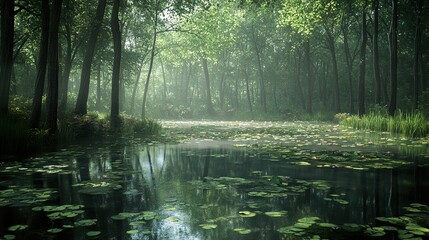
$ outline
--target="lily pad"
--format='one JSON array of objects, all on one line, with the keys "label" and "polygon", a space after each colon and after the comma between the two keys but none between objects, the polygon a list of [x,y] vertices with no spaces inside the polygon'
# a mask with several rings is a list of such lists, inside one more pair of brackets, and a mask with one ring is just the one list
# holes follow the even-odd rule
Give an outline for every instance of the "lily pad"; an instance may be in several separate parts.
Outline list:
[{"label": "lily pad", "polygon": [[135,234],[139,232],[139,231],[135,229],[133,230],[128,230],[126,233],[130,235]]},{"label": "lily pad", "polygon": [[272,217],[281,217],[285,215],[287,213],[283,212],[265,212],[266,215]]},{"label": "lily pad", "polygon": [[24,230],[28,228],[28,225],[14,225],[10,227],[7,229],[10,231],[19,231]]},{"label": "lily pad", "polygon": [[59,228],[50,228],[52,229],[48,229],[47,232],[50,233],[54,234],[59,233],[63,231],[63,229]]},{"label": "lily pad", "polygon": [[241,228],[238,228],[234,229],[235,232],[239,232],[237,233],[244,235],[249,234],[253,231],[251,229]]},{"label": "lily pad", "polygon": [[256,216],[256,213],[248,211],[240,211],[239,214],[241,217],[247,217],[245,218],[249,217],[253,217]]},{"label": "lily pad", "polygon": [[208,223],[203,223],[205,224],[200,224],[200,227],[204,229],[209,230],[217,228],[217,225],[216,224]]},{"label": "lily pad", "polygon": [[89,237],[96,237],[100,235],[102,233],[99,231],[90,231],[85,234]]}]

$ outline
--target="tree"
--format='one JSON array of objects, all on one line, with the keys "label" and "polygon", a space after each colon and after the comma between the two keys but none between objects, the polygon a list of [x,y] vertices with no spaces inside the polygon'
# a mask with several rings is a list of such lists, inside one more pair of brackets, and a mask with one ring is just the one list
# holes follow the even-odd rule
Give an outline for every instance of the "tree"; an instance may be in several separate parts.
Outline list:
[{"label": "tree", "polygon": [[149,67],[146,79],[145,87],[143,96],[142,109],[141,118],[144,119],[146,118],[145,111],[146,113],[146,103],[149,85],[150,78],[152,71],[155,54],[156,43],[157,35],[158,14],[158,10],[159,6],[158,5],[158,1],[155,1],[155,9],[153,23],[154,21],[153,28],[153,35],[151,53],[150,58]]},{"label": "tree", "polygon": [[68,100],[69,81],[73,63],[75,59],[77,53],[79,49],[82,44],[85,35],[79,33],[83,32],[82,25],[81,23],[83,18],[80,13],[83,8],[78,3],[72,0],[66,0],[63,7],[64,8],[62,16],[63,16],[64,28],[63,34],[64,34],[66,48],[66,52],[64,56],[64,65],[63,70],[59,84],[60,111],[64,112],[67,110]]},{"label": "tree", "polygon": [[207,59],[203,57],[201,59],[201,63],[203,67],[205,79],[206,89],[206,102],[207,112],[209,115],[213,115],[214,114],[214,110],[212,102],[211,92],[210,87],[210,81]]},{"label": "tree", "polygon": [[0,35],[0,88],[0,115],[6,115],[8,112],[9,97],[10,91],[11,76],[13,64],[13,57],[14,35],[14,0],[2,0],[0,7],[1,14]]},{"label": "tree", "polygon": [[91,25],[91,30],[89,38],[87,44],[82,66],[81,77],[81,81],[77,101],[76,100],[75,112],[76,114],[83,115],[87,113],[87,103],[89,92],[89,88],[90,78],[91,72],[92,62],[94,55],[97,40],[98,36],[102,23],[105,8],[107,0],[99,0],[94,20]]},{"label": "tree", "polygon": [[58,88],[59,72],[58,49],[58,35],[59,29],[62,0],[56,0],[53,4],[51,14],[51,23],[49,27],[49,43],[48,66],[48,82],[47,105],[47,119],[46,124],[50,134],[55,134],[57,131],[57,123],[58,101]]},{"label": "tree", "polygon": [[390,73],[391,89],[391,93],[389,105],[389,115],[394,116],[397,106],[397,42],[398,42],[397,38],[398,32],[397,34],[398,24],[398,0],[392,0],[391,24],[390,29],[389,38],[390,36]]},{"label": "tree", "polygon": [[121,35],[119,27],[119,20],[118,16],[120,4],[120,0],[114,0],[113,4],[113,8],[111,16],[111,28],[113,37],[114,55],[112,75],[112,85],[111,108],[111,117],[112,125],[116,128],[119,121],[119,78],[120,74],[121,52],[122,47],[121,44]]},{"label": "tree", "polygon": [[[416,0],[416,26],[414,40],[414,76],[414,80],[412,86],[413,93],[412,97],[413,107],[414,109],[418,109],[419,94],[421,90],[424,86],[423,87],[422,80],[423,76],[421,76],[420,72],[422,64],[421,63],[423,60],[421,54],[422,48],[421,50],[422,40],[422,24],[423,6],[424,0]],[[419,85],[421,85],[420,90]]]},{"label": "tree", "polygon": [[359,116],[361,116],[365,114],[365,79],[366,49],[367,38],[366,19],[366,0],[362,8],[361,37],[360,53],[359,70],[359,80],[358,101],[358,112]]},{"label": "tree", "polygon": [[375,89],[375,103],[377,104],[381,104],[381,84],[380,73],[379,52],[378,40],[379,24],[379,0],[373,0],[373,32],[373,37],[372,41],[373,45],[373,69],[374,73]]},{"label": "tree", "polygon": [[29,125],[30,128],[39,128],[39,123],[41,114],[42,100],[43,93],[44,89],[45,78],[46,72],[46,68],[48,57],[49,30],[49,13],[50,15],[49,6],[49,0],[41,0],[41,32],[38,62],[36,81],[32,105],[32,110]]}]

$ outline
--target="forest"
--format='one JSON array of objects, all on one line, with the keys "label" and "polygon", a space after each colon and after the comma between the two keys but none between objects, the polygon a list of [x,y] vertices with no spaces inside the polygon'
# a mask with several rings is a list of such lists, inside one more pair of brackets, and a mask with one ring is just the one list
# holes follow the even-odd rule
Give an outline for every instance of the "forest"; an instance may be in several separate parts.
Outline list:
[{"label": "forest", "polygon": [[429,163],[429,2],[424,0],[98,0],[1,0],[0,11],[0,239],[265,239],[269,240],[370,239],[429,239]]},{"label": "forest", "polygon": [[1,49],[1,116],[23,111],[29,119],[29,127],[57,130],[57,121],[66,113],[81,115],[92,113],[108,115],[113,119],[123,115],[161,119],[215,117],[247,119],[257,118],[288,119],[330,119],[336,112],[364,115],[373,109],[393,115],[400,109],[403,113],[421,112],[427,116],[429,110],[428,75],[428,7],[424,0],[394,1],[373,0],[351,1],[332,0],[304,1],[299,0],[241,1],[106,1],[91,2],[67,0],[59,1],[18,1],[8,0],[2,2]]}]

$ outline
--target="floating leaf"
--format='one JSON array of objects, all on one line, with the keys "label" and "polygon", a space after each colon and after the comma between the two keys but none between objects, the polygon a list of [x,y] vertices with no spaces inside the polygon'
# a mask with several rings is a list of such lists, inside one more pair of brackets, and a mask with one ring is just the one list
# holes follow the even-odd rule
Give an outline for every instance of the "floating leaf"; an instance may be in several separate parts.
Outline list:
[{"label": "floating leaf", "polygon": [[128,225],[132,226],[136,226],[143,225],[147,222],[143,221],[135,221],[133,222],[132,222]]},{"label": "floating leaf", "polygon": [[96,224],[97,220],[98,219],[84,219],[79,221],[78,221],[74,223],[76,227],[77,226],[91,226]]},{"label": "floating leaf", "polygon": [[266,215],[272,217],[281,217],[285,215],[287,213],[283,212],[265,212]]},{"label": "floating leaf", "polygon": [[256,213],[248,211],[240,211],[239,214],[241,217],[252,217],[256,216]]},{"label": "floating leaf", "polygon": [[95,237],[100,235],[102,233],[99,231],[90,231],[85,234],[89,237]]},{"label": "floating leaf", "polygon": [[14,225],[10,227],[7,229],[10,231],[19,231],[24,230],[28,228],[28,225]]},{"label": "floating leaf", "polygon": [[126,233],[130,235],[138,233],[140,231],[133,229],[135,230],[128,230]]},{"label": "floating leaf", "polygon": [[251,229],[241,228],[238,228],[234,229],[234,231],[239,233],[240,234],[244,234],[242,235],[249,234],[252,232]]},{"label": "floating leaf", "polygon": [[50,233],[54,234],[59,233],[63,231],[63,229],[59,228],[50,228],[52,229],[48,229],[47,232]]},{"label": "floating leaf", "polygon": [[217,225],[216,224],[208,223],[203,223],[205,224],[200,224],[200,227],[207,230],[213,229],[217,228]]}]

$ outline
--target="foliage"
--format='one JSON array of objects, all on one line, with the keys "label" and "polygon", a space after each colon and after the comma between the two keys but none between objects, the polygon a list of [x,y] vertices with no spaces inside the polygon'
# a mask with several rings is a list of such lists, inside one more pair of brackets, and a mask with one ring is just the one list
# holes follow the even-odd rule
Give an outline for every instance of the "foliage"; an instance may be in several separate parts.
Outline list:
[{"label": "foliage", "polygon": [[97,112],[91,112],[82,116],[69,113],[63,116],[59,124],[59,129],[58,134],[51,137],[45,129],[28,129],[28,117],[30,113],[28,106],[29,102],[22,98],[15,98],[11,105],[11,112],[6,116],[0,116],[0,154],[29,154],[45,150],[55,146],[57,143],[64,144],[71,143],[76,140],[89,139],[99,139],[108,138],[113,135],[134,136],[147,136],[159,134],[161,131],[161,126],[157,121],[149,119],[142,120],[132,117],[124,115],[121,119],[121,125],[119,129],[111,129],[109,118],[107,116]]},{"label": "foliage", "polygon": [[146,136],[155,135],[160,133],[162,128],[160,124],[156,121],[151,119],[143,119],[143,120],[130,116],[126,115],[122,115],[122,130],[123,134],[128,135]]},{"label": "foliage", "polygon": [[425,115],[419,111],[412,113],[404,113],[399,110],[393,117],[387,114],[384,108],[378,109],[365,115],[361,117],[355,115],[340,119],[342,125],[352,127],[356,129],[366,129],[383,132],[389,132],[415,138],[420,137],[426,137],[429,133],[429,121]]}]

